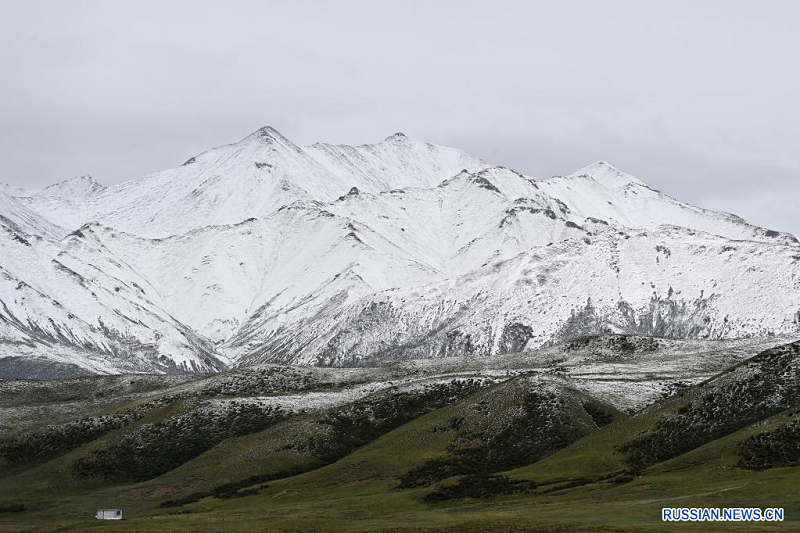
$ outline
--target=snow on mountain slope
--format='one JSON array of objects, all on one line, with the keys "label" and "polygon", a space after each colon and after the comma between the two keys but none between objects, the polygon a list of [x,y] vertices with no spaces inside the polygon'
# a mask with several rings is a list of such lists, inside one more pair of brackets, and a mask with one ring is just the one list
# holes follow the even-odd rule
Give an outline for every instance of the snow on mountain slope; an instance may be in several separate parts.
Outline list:
[{"label": "snow on mountain slope", "polygon": [[479,356],[512,352],[582,335],[615,332],[694,338],[722,338],[790,333],[800,331],[800,256],[796,247],[752,242],[738,242],[681,228],[667,226],[621,235],[612,231],[587,240],[570,240],[530,250],[512,259],[492,264],[459,277],[420,287],[389,290],[313,316],[293,315],[293,325],[230,341],[231,355],[240,365],[263,361],[289,361],[316,364],[354,365],[387,360],[455,355]]},{"label": "snow on mountain slope", "polygon": [[[586,314],[587,295],[609,293],[611,301],[592,295],[595,330],[642,332],[655,285],[663,287],[672,276],[680,294],[703,294],[685,305],[706,305],[711,293],[732,294],[725,305],[737,300],[751,284],[762,289],[771,275],[745,282],[739,275],[709,261],[708,274],[713,280],[686,281],[683,289],[674,270],[657,277],[651,270],[707,260],[699,251],[675,262],[670,250],[698,239],[718,239],[732,250],[749,246],[765,257],[773,250],[792,250],[800,258],[797,246],[727,239],[664,226],[633,230],[614,222],[588,216],[543,190],[542,183],[497,166],[474,173],[463,172],[433,188],[393,190],[375,194],[354,189],[332,202],[297,201],[263,218],[194,230],[184,235],[159,239],[145,239],[97,224],[83,227],[78,238],[106,252],[144,278],[160,298],[158,306],[200,335],[217,343],[219,351],[242,363],[270,361],[350,364],[356,361],[396,357],[496,353],[570,336],[576,326],[571,313]],[[749,304],[736,315],[713,299],[715,307],[701,318],[718,321],[724,312],[732,317],[725,327],[698,325],[680,314],[667,314],[652,332],[678,336],[717,338],[797,329],[791,310],[797,307],[789,295],[777,297],[770,288],[761,291],[786,307],[762,310]],[[549,256],[556,250],[562,255],[539,267],[530,266],[526,275],[553,290],[522,302],[502,292],[501,298],[510,308],[480,312],[487,297],[517,275],[504,268],[534,250]],[[626,296],[618,284],[621,248],[632,263],[625,276],[643,285],[644,292]],[[568,273],[559,284],[547,281],[553,268],[590,259],[590,252],[603,257]],[[664,238],[665,244],[627,248],[629,240],[643,241],[649,234]],[[627,323],[610,312],[630,305]],[[455,296],[445,293],[455,287],[474,292]],[[515,308],[528,318],[510,317]],[[548,323],[529,319],[546,314]],[[747,264],[733,258],[736,268]],[[609,283],[598,285],[598,276]]]},{"label": "snow on mountain slope", "polygon": [[253,219],[234,225],[209,227],[180,236],[153,240],[141,238],[94,224],[81,229],[83,236],[103,246],[147,277],[175,317],[216,341],[227,339],[250,314],[270,308],[298,307],[310,301],[341,305],[353,299],[396,286],[411,286],[444,277],[433,269],[404,254],[382,236],[350,219],[334,215],[315,202],[292,204],[261,220]]},{"label": "snow on mountain slope", "polygon": [[62,237],[67,234],[69,230],[75,229],[81,225],[86,214],[86,202],[107,188],[99,183],[89,176],[79,176],[48,186],[34,194],[28,194],[18,198],[19,203],[23,205],[29,210],[36,213],[41,220],[56,221],[59,228],[70,228],[59,233],[38,233],[38,235],[46,237]]},{"label": "snow on mountain slope", "polygon": [[12,197],[0,191],[0,227],[4,226],[15,233],[20,233],[45,236],[51,238],[59,239],[65,235],[67,231],[47,220],[43,217],[26,206],[20,198]]},{"label": "snow on mountain slope", "polygon": [[598,162],[565,177],[556,177],[538,182],[542,190],[561,200],[575,212],[609,221],[614,221],[626,227],[638,228],[664,224],[673,224],[739,240],[751,240],[797,244],[797,239],[792,235],[754,226],[734,215],[698,208],[678,201],[650,187],[637,178],[622,172],[605,162]]},{"label": "snow on mountain slope", "polygon": [[176,320],[166,311],[160,297],[147,281],[122,262],[118,261],[101,245],[82,238],[80,231],[58,242],[29,235],[20,235],[3,226],[0,230],[0,341],[2,358],[42,358],[83,368],[92,372],[219,370],[225,367],[210,343]]},{"label": "snow on mountain slope", "polygon": [[[45,357],[96,372],[214,370],[229,363],[290,362],[348,365],[402,358],[507,353],[585,334],[609,331],[697,338],[721,338],[800,332],[798,290],[800,247],[791,235],[753,226],[733,215],[700,209],[678,201],[601,161],[568,176],[537,180],[501,167],[492,167],[461,152],[395,134],[377,144],[354,147],[319,144],[301,148],[271,128],[262,128],[239,142],[203,152],[179,167],[105,189],[89,179],[76,178],[30,197],[14,198],[0,193],[0,273],[0,339],[6,354],[21,358]],[[40,213],[61,221],[72,233],[47,222]]]},{"label": "snow on mountain slope", "polygon": [[[631,176],[624,186],[609,190],[604,184],[610,180],[576,176],[577,184],[568,182],[562,190],[558,179],[538,181],[501,167],[491,167],[475,173],[463,172],[432,189],[409,189],[385,192],[375,195],[354,191],[327,207],[331,212],[355,220],[385,236],[410,256],[449,276],[466,272],[496,260],[509,258],[530,248],[569,239],[584,238],[599,231],[617,228],[645,228],[673,223],[672,219],[680,219],[686,224],[676,224],[739,240],[754,240],[772,243],[797,244],[793,236],[752,226],[736,217],[692,208],[653,190]],[[648,198],[642,193],[627,195],[628,187],[636,187],[654,195]]]},{"label": "snow on mountain slope", "polygon": [[531,247],[583,235],[587,232],[579,225],[588,223],[584,218],[570,213],[556,200],[542,193],[535,181],[502,167],[491,167],[475,173],[462,172],[433,189],[411,189],[385,192],[375,195],[354,191],[326,208],[332,212],[359,222],[384,236],[410,257],[448,276],[464,273],[494,260],[511,257]]},{"label": "snow on mountain slope", "polygon": [[433,186],[464,168],[475,170],[485,167],[485,163],[458,150],[436,146],[401,135],[395,135],[378,144],[355,147],[322,145],[303,148],[296,145],[274,129],[265,126],[237,143],[215,148],[191,158],[181,167],[156,173],[117,185],[83,198],[83,202],[54,204],[34,197],[29,206],[72,230],[93,220],[129,233],[147,237],[162,237],[181,234],[204,226],[237,223],[247,218],[263,216],[297,200],[333,200],[354,187],[370,191],[411,186]]},{"label": "snow on mountain slope", "polygon": [[[212,225],[234,224],[252,217],[263,217],[283,206],[299,200],[333,201],[354,187],[363,192],[377,192],[395,189],[433,188],[464,170],[472,174],[492,167],[460,150],[433,145],[398,133],[374,145],[348,146],[319,143],[301,148],[272,128],[263,127],[236,143],[215,148],[191,158],[181,167],[159,172],[105,189],[89,177],[79,177],[48,187],[32,197],[19,199],[27,206],[58,225],[71,230],[95,221],[125,232],[146,237],[165,237]],[[530,185],[518,190],[519,184],[533,179],[508,171],[512,179],[500,178],[505,184],[491,185],[505,196],[514,195],[526,201],[531,198],[555,212],[569,210],[578,219],[594,218],[636,228],[664,224],[675,224],[732,238],[778,242],[796,242],[791,235],[752,226],[734,215],[701,209],[682,203],[650,187],[636,177],[622,172],[605,162],[598,162],[567,176],[536,181],[537,194],[529,193]],[[516,215],[531,206],[519,205],[510,216]],[[518,235],[507,240],[526,240]]]},{"label": "snow on mountain slope", "polygon": [[486,167],[485,163],[457,149],[438,146],[411,138],[402,133],[397,133],[374,145],[363,145],[356,147],[318,143],[303,149],[339,179],[340,183],[373,192],[411,187],[426,188],[436,187],[443,179],[453,176],[462,169],[474,171]]},{"label": "snow on mountain slope", "polygon": [[[396,190],[375,194],[354,190],[329,205],[311,201],[293,203],[262,219],[252,219],[236,225],[215,226],[164,239],[144,239],[95,224],[83,227],[81,233],[106,247],[151,282],[175,317],[214,341],[225,341],[241,327],[250,330],[266,322],[273,329],[281,326],[289,309],[297,313],[314,314],[319,306],[339,306],[369,294],[393,288],[419,286],[467,272],[496,259],[511,257],[530,247],[572,237],[586,236],[588,230],[550,211],[559,205],[543,197],[522,202],[512,199],[523,194],[537,195],[536,184],[505,169],[491,168],[476,174],[462,173],[436,188]],[[508,196],[487,188],[488,177],[495,180],[509,179]],[[606,228],[580,219],[583,226]]]}]

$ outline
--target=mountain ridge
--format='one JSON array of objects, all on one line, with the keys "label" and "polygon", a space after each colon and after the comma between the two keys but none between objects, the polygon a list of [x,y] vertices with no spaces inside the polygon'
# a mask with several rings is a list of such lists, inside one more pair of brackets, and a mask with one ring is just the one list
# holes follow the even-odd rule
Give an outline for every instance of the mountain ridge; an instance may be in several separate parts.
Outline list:
[{"label": "mountain ridge", "polygon": [[[15,198],[0,194],[1,236],[0,335],[7,357],[32,358],[50,351],[58,361],[95,371],[208,371],[233,365],[274,362],[348,366],[397,359],[462,355],[483,356],[530,348],[580,335],[613,332],[696,338],[718,338],[792,333],[800,329],[800,246],[792,235],[751,225],[734,215],[697,208],[674,199],[602,160],[569,175],[541,180],[397,133],[374,145],[297,145],[267,126],[234,143],[198,154],[183,166],[98,191],[87,178],[77,182],[86,193]],[[51,225],[35,208],[64,215],[64,226]]]},{"label": "mountain ridge", "polygon": [[333,200],[354,187],[367,191],[410,186],[433,186],[463,168],[484,168],[485,163],[458,150],[424,143],[404,136],[400,141],[350,147],[318,144],[302,148],[269,126],[259,129],[235,143],[220,146],[194,156],[181,166],[118,184],[83,198],[81,202],[70,202],[53,199],[29,198],[25,200],[30,208],[59,225],[73,230],[92,220],[145,237],[165,237],[208,225],[235,223],[250,217],[265,215],[281,206],[297,200]]}]

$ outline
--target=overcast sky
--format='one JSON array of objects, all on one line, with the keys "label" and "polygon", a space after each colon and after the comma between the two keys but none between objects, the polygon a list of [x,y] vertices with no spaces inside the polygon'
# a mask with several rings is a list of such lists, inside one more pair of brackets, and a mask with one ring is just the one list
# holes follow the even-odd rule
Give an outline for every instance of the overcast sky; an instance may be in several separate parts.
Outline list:
[{"label": "overcast sky", "polygon": [[665,192],[696,205],[735,212],[753,222],[800,235],[800,31],[800,2],[675,1],[423,2],[374,1],[280,2],[80,2],[35,2],[27,0],[0,5],[0,181],[32,189],[79,174],[89,174],[108,185],[177,165],[202,150],[239,139],[261,126],[271,125],[299,144],[321,141],[352,144],[375,142],[397,131],[436,143],[460,147],[487,160],[538,177],[569,173],[595,160],[607,160]]}]

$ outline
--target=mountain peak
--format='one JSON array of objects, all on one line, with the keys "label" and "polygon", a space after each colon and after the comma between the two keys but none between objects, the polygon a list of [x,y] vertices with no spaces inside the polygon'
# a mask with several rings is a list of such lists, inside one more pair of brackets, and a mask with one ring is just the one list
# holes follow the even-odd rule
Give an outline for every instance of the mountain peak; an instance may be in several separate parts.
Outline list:
[{"label": "mountain peak", "polygon": [[399,142],[404,141],[410,139],[405,133],[401,132],[397,132],[389,136],[384,139],[384,142]]},{"label": "mountain peak", "polygon": [[49,185],[36,194],[38,196],[48,196],[74,200],[87,198],[103,191],[107,188],[99,183],[93,178],[87,175],[82,175],[70,178],[61,182]]},{"label": "mountain peak", "polygon": [[270,126],[263,126],[246,137],[242,141],[251,141],[256,140],[260,142],[266,142],[268,143],[277,141],[282,143],[293,144],[290,140],[277,130]]},{"label": "mountain peak", "polygon": [[605,161],[601,160],[587,166],[569,175],[568,177],[587,176],[609,189],[613,189],[626,186],[632,184],[647,186],[644,182],[632,175],[621,171],[613,165]]},{"label": "mountain peak", "polygon": [[263,126],[254,133],[258,133],[262,135],[282,135],[276,129],[271,126]]}]

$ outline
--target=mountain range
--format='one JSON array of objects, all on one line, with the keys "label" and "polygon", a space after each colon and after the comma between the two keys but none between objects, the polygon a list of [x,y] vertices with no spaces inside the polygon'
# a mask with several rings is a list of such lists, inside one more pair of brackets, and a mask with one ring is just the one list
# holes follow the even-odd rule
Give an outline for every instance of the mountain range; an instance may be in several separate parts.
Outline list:
[{"label": "mountain range", "polygon": [[181,166],[105,188],[87,175],[70,179],[33,194],[7,186],[0,191],[0,376],[49,377],[88,373],[211,371],[268,362],[355,366],[407,359],[507,354],[592,334],[623,333],[679,338],[713,339],[791,334],[800,331],[800,243],[789,234],[755,226],[734,215],[702,209],[680,202],[606,162],[597,162],[571,174],[540,180],[491,164],[456,149],[438,146],[397,133],[372,146],[298,145],[267,126],[236,142],[193,156]]}]

